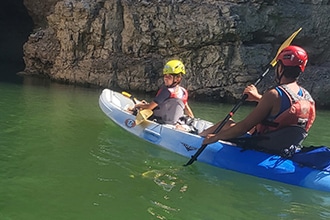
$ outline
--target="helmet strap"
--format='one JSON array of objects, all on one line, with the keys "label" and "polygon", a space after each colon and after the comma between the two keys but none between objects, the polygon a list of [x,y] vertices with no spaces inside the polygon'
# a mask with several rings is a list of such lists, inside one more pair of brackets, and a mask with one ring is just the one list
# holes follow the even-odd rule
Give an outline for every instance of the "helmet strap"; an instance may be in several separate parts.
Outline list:
[{"label": "helmet strap", "polygon": [[181,76],[179,80],[180,81],[174,81],[175,78],[178,78],[176,77],[180,75],[174,75],[173,79],[173,83],[169,86],[168,87],[172,88],[176,86],[181,83]]},{"label": "helmet strap", "polygon": [[278,85],[281,85],[281,80],[284,74],[283,73],[279,76],[277,73],[277,77],[278,83],[277,81]]},{"label": "helmet strap", "polygon": [[285,67],[280,60],[277,64],[275,71],[276,75],[276,79],[275,80],[278,85],[281,85],[281,81],[283,76],[284,76]]}]

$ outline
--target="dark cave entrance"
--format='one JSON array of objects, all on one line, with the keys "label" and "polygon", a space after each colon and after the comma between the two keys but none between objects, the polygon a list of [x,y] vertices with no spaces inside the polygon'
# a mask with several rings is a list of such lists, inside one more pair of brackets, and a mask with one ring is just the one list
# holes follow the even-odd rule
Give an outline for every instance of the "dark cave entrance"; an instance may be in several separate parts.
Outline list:
[{"label": "dark cave entrance", "polygon": [[0,28],[1,32],[0,37],[0,82],[19,82],[22,80],[21,77],[17,76],[17,73],[24,70],[25,66],[23,59],[23,46],[33,29],[33,22],[27,11],[26,7],[23,4],[23,0],[3,0],[1,4],[0,11]]}]

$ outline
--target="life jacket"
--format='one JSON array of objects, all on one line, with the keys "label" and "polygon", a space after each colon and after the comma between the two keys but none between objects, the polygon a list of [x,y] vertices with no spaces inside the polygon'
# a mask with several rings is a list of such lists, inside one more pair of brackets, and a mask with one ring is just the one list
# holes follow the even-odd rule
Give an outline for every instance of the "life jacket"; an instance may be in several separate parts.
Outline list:
[{"label": "life jacket", "polygon": [[316,116],[315,111],[315,103],[308,91],[301,87],[302,92],[302,96],[299,95],[292,92],[286,85],[281,85],[283,86],[279,86],[289,99],[291,104],[291,106],[285,110],[275,118],[271,119],[269,118],[256,126],[257,134],[267,133],[266,132],[277,130],[289,126],[297,125],[305,129],[307,133],[314,121]]},{"label": "life jacket", "polygon": [[170,97],[164,101],[165,102],[159,104],[156,109],[153,110],[153,119],[154,119],[160,123],[165,124],[176,124],[179,119],[180,118],[184,116],[184,111],[188,98],[188,94],[187,90],[180,86],[178,86],[171,88],[167,88],[170,93]]},{"label": "life jacket", "polygon": [[185,106],[187,104],[188,98],[188,93],[186,89],[180,86],[175,86],[177,87],[169,88],[168,89],[170,93],[171,93],[170,98],[176,98],[181,99]]}]

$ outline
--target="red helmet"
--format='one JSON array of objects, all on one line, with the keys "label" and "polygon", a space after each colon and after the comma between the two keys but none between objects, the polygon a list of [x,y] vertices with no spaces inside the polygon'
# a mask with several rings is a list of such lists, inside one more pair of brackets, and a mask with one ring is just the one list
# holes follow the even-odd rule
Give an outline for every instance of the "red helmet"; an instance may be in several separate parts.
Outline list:
[{"label": "red helmet", "polygon": [[277,57],[277,60],[281,60],[284,66],[299,66],[301,70],[301,72],[304,72],[305,68],[306,65],[308,60],[308,56],[305,50],[300,47],[296,46],[288,46],[281,51]]}]

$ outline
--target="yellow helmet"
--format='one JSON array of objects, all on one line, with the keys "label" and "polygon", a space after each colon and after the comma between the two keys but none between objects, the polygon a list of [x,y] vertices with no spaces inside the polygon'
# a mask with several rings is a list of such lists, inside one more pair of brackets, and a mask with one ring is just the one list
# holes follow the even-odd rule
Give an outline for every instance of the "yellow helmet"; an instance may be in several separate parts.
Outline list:
[{"label": "yellow helmet", "polygon": [[163,69],[163,74],[186,74],[185,69],[185,68],[182,62],[178,60],[172,60],[168,61],[165,65]]}]

